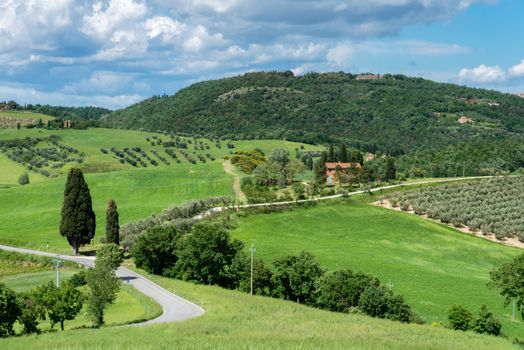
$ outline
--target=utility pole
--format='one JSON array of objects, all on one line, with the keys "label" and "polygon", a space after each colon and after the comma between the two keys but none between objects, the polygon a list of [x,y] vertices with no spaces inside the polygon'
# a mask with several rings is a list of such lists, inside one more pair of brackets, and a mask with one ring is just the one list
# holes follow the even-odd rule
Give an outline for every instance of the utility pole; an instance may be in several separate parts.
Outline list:
[{"label": "utility pole", "polygon": [[60,286],[60,276],[59,269],[61,261],[58,254],[57,254],[55,259],[56,267],[56,287],[59,288]]},{"label": "utility pole", "polygon": [[250,295],[253,295],[253,268],[254,266],[253,261],[254,253],[256,250],[252,242],[251,247],[250,249],[249,249],[251,257],[251,265],[250,282]]}]

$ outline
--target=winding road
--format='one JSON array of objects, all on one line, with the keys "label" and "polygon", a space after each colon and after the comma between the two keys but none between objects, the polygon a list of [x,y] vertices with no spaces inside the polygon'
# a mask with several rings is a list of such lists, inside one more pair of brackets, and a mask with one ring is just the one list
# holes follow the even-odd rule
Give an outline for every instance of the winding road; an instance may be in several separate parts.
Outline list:
[{"label": "winding road", "polygon": [[[124,267],[119,267],[115,274],[125,282],[130,284],[140,292],[156,301],[163,309],[163,313],[159,317],[143,322],[132,324],[137,326],[182,321],[202,315],[206,311],[197,305],[174,294],[161,287],[143,276],[131,270]],[[202,219],[209,215],[229,209],[270,206],[301,203],[312,201],[320,201],[338,198],[343,196],[341,193],[337,195],[294,201],[279,202],[252,204],[212,208],[194,217],[196,219]],[[365,190],[351,192],[344,196],[352,196],[358,194],[369,192],[376,192],[381,190],[399,187],[425,184],[439,182],[447,182],[481,178],[488,178],[486,177],[469,177],[465,178],[442,179],[409,183],[404,183]],[[50,257],[54,258],[57,254],[15,247],[0,245],[0,250]],[[95,261],[95,257],[59,255],[61,259],[81,264],[90,267],[94,266]]]},{"label": "winding road", "polygon": [[[182,321],[202,315],[205,312],[203,308],[168,291],[141,275],[131,270],[124,267],[119,267],[116,272],[117,277],[128,283],[145,295],[156,301],[163,309],[163,313],[156,318],[143,322],[132,324],[136,326]],[[0,250],[55,258],[57,254],[15,247],[0,245]],[[60,255],[60,259],[78,263],[90,267],[94,265],[95,257]]]}]

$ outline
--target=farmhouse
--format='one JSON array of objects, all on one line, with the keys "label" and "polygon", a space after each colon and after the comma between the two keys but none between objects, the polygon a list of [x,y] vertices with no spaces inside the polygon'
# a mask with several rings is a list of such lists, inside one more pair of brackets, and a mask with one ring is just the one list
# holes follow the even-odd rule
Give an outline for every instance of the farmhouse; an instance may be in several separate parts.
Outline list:
[{"label": "farmhouse", "polygon": [[326,162],[326,185],[329,186],[333,186],[334,184],[335,179],[335,175],[338,169],[339,170],[346,171],[352,168],[355,169],[360,169],[361,167],[360,163],[351,163],[331,162]]},{"label": "farmhouse", "polygon": [[379,74],[375,75],[376,74],[361,74],[356,76],[356,80],[373,80],[380,79],[383,77]]}]

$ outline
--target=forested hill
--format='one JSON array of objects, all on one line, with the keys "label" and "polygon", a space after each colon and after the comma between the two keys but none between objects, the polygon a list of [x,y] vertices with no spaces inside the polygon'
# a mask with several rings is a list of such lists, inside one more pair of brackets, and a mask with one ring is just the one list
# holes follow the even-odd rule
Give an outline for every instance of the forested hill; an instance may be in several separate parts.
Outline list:
[{"label": "forested hill", "polygon": [[373,151],[377,149],[393,154],[406,153],[418,148],[438,148],[463,141],[520,140],[524,127],[524,99],[509,94],[448,84],[437,83],[419,78],[411,78],[399,75],[387,75],[378,79],[362,80],[351,74],[341,73],[312,73],[297,77],[290,72],[258,72],[235,77],[198,83],[181,90],[173,96],[154,97],[102,118],[102,122],[105,126],[131,129],[164,130],[186,133],[242,138],[284,139],[314,143],[322,143],[342,141],[364,150]]}]

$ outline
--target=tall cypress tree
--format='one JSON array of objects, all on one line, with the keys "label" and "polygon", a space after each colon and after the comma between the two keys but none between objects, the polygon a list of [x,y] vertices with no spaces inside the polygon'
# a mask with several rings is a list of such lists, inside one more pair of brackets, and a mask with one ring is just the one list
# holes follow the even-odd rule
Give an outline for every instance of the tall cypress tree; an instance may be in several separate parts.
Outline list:
[{"label": "tall cypress tree", "polygon": [[327,157],[327,161],[330,162],[335,162],[336,160],[336,158],[333,145],[331,144],[328,149]]},{"label": "tall cypress tree", "polygon": [[392,157],[388,157],[386,161],[386,165],[385,174],[384,180],[387,181],[394,180],[396,176],[395,159]]},{"label": "tall cypress tree", "polygon": [[108,207],[106,213],[106,243],[113,243],[119,246],[119,216],[116,203],[112,198],[108,203]]},{"label": "tall cypress tree", "polygon": [[95,234],[96,225],[95,214],[92,209],[92,202],[88,186],[84,179],[82,171],[76,168],[72,168],[69,173],[65,187],[64,196],[64,201],[61,216],[60,231],[61,235],[66,237],[75,254],[78,254],[79,247],[85,244],[88,244]]},{"label": "tall cypress tree", "polygon": [[343,163],[345,163],[349,161],[348,152],[345,145],[344,143],[340,144],[338,154],[338,160]]}]

